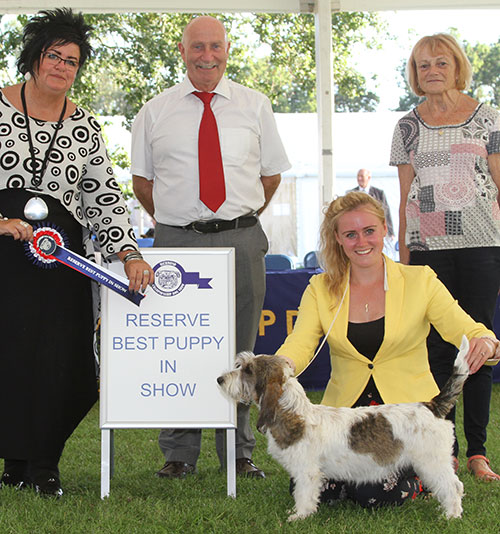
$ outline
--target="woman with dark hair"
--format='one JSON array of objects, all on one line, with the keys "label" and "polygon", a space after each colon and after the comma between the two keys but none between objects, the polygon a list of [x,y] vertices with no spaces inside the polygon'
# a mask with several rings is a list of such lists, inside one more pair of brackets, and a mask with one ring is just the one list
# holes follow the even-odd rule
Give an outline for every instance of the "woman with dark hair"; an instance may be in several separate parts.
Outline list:
[{"label": "woman with dark hair", "polygon": [[[472,68],[464,52],[452,35],[441,33],[421,38],[413,48],[408,63],[408,80],[415,94],[425,98],[418,106],[399,120],[394,132],[390,164],[397,166],[400,183],[400,258],[402,262],[417,265],[429,265],[467,313],[491,329],[500,282],[500,215],[499,200],[500,178],[500,115],[497,110],[480,103],[464,92],[470,86]],[[500,476],[490,469],[485,447],[492,383],[492,367],[484,366],[466,381],[463,392],[464,428],[467,444],[467,468],[476,478],[486,481],[500,480]],[[431,369],[438,386],[442,387],[451,374],[456,353],[454,345],[447,343],[433,328],[427,342]],[[458,468],[458,441],[454,449],[455,463]],[[449,417],[454,420],[454,410]]]},{"label": "woman with dark hair", "polygon": [[93,258],[91,233],[95,234],[104,258],[115,255],[124,262],[130,291],[144,290],[153,280],[152,270],[140,255],[120,189],[114,177],[97,121],[69,100],[66,95],[91,51],[89,40],[90,29],[81,14],[75,15],[69,8],[41,12],[26,24],[18,67],[26,82],[3,88],[0,94],[0,277],[3,281],[2,300],[5,304],[0,312],[0,375],[2,379],[0,390],[0,456],[6,460],[0,484],[21,488],[33,485],[41,495],[62,496],[58,465],[66,441],[97,399],[96,371],[93,350],[93,317],[91,283],[88,278],[44,256],[34,245],[38,235],[47,231],[62,245],[81,255]]},{"label": "woman with dark hair", "polygon": [[[439,391],[429,368],[426,341],[431,323],[447,341],[458,347],[464,334],[470,340],[470,350],[466,357],[472,376],[480,370],[488,359],[500,357],[499,343],[492,332],[464,312],[429,267],[404,265],[391,260],[382,254],[387,227],[384,210],[379,202],[363,192],[351,192],[331,202],[327,208],[321,228],[320,259],[325,272],[312,277],[303,295],[294,329],[276,352],[287,360],[296,373],[302,372],[313,358],[319,341],[323,335],[329,345],[332,371],[322,401],[323,405],[338,407],[354,407],[380,404],[422,402],[431,400]],[[396,473],[379,483],[355,484],[339,480],[326,481],[321,501],[349,498],[366,507],[375,507],[386,504],[400,504],[415,497],[422,489],[413,472]]]}]

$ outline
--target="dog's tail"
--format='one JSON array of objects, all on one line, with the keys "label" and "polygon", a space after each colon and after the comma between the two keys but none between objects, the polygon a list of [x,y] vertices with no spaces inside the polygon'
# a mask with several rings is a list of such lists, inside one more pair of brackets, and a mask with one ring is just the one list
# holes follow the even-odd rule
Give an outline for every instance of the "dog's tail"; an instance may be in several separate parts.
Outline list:
[{"label": "dog's tail", "polygon": [[469,374],[469,367],[465,359],[469,349],[469,343],[466,337],[463,335],[461,346],[455,361],[452,375],[450,377],[439,394],[430,401],[425,404],[437,418],[445,418],[454,406],[466,380]]}]

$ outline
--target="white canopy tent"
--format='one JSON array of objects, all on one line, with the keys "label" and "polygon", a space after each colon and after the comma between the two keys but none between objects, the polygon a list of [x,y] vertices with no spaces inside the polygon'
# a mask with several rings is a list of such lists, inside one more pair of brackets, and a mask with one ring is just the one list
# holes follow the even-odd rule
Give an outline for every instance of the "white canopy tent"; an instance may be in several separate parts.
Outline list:
[{"label": "white canopy tent", "polygon": [[71,7],[75,10],[89,13],[124,12],[211,12],[256,12],[313,13],[315,17],[316,31],[317,97],[318,104],[319,150],[320,198],[323,204],[329,202],[335,189],[335,184],[333,134],[334,112],[333,70],[331,24],[330,20],[332,11],[362,11],[456,9],[485,9],[500,8],[500,0],[181,0],[105,0],[0,0],[0,14],[15,13],[35,13],[41,9],[52,9],[56,7]]},{"label": "white canopy tent", "polygon": [[[134,0],[0,0],[0,13],[33,13],[39,10],[57,7],[71,7],[79,11],[91,13],[112,12],[143,12],[148,11],[165,12],[305,12],[313,13],[317,11],[317,6],[322,0],[166,0],[144,0],[140,3]],[[500,0],[326,0],[332,11],[369,11],[435,9],[465,9],[500,8]]]}]

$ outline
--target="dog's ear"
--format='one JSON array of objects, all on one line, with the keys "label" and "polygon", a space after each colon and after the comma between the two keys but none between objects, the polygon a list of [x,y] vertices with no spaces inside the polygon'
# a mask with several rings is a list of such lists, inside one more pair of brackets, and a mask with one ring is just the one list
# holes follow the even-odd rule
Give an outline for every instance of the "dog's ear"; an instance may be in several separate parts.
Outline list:
[{"label": "dog's ear", "polygon": [[253,352],[249,351],[244,351],[237,354],[235,360],[235,366],[237,367],[242,365],[247,361],[249,361],[255,358],[255,356]]},{"label": "dog's ear", "polygon": [[276,412],[278,405],[278,401],[283,392],[282,385],[280,382],[272,380],[268,383],[260,399],[260,410],[257,422],[257,430],[264,434],[268,427],[273,425],[276,419]]}]

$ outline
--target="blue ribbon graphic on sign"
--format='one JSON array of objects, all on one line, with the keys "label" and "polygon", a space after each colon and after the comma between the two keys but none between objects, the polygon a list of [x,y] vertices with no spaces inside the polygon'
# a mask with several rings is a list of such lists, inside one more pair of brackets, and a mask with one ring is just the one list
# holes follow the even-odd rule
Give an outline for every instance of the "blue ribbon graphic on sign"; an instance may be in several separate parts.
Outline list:
[{"label": "blue ribbon graphic on sign", "polygon": [[198,289],[212,289],[210,283],[213,278],[202,278],[199,272],[186,272],[180,264],[172,260],[165,260],[160,262],[153,267],[155,274],[155,281],[151,288],[157,293],[166,297],[172,297],[178,294],[184,289],[186,285],[196,285]]},{"label": "blue ribbon graphic on sign", "polygon": [[127,279],[113,273],[109,270],[101,267],[94,263],[62,246],[58,245],[56,241],[52,235],[42,235],[37,241],[37,247],[42,255],[50,258],[54,258],[59,262],[102,284],[112,290],[139,306],[141,301],[145,296],[140,293],[129,292]]},{"label": "blue ribbon graphic on sign", "polygon": [[185,272],[184,270],[182,278],[184,284],[194,284],[198,286],[198,289],[213,289],[210,285],[211,278],[201,278],[199,272]]}]

